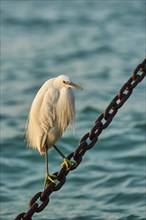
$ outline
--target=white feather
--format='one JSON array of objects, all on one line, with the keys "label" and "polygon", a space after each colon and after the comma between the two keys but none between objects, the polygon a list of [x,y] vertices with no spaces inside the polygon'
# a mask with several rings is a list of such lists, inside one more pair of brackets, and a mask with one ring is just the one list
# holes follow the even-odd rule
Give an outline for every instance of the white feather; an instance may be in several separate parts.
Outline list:
[{"label": "white feather", "polygon": [[71,87],[77,86],[74,88],[81,88],[76,85],[72,86],[68,77],[61,75],[61,76],[49,80],[44,83],[36,95],[32,103],[29,114],[26,126],[26,137],[29,146],[35,149],[38,149],[41,154],[45,153],[45,146],[46,144],[48,149],[55,144],[57,140],[61,137],[69,123],[75,124],[75,101],[73,92]]}]

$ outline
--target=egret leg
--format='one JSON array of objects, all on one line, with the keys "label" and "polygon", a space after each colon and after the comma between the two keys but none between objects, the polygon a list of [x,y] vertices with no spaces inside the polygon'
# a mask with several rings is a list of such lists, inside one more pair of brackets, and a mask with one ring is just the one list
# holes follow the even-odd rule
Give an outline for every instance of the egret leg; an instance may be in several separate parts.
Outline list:
[{"label": "egret leg", "polygon": [[76,164],[74,165],[78,164],[74,161],[71,161],[65,157],[63,153],[56,147],[56,145],[53,146],[54,148],[59,154],[63,159],[63,163],[60,165],[63,166],[65,165],[67,171],[69,171],[71,169],[72,165]]},{"label": "egret leg", "polygon": [[52,183],[56,184],[54,180],[55,177],[56,179],[56,176],[52,175],[49,174],[49,170],[48,161],[48,151],[46,146],[45,158],[46,162],[46,174],[44,184],[44,189],[45,189],[48,182],[52,182]]},{"label": "egret leg", "polygon": [[58,149],[56,145],[53,145],[54,148],[59,154],[63,159],[66,158],[62,152]]}]

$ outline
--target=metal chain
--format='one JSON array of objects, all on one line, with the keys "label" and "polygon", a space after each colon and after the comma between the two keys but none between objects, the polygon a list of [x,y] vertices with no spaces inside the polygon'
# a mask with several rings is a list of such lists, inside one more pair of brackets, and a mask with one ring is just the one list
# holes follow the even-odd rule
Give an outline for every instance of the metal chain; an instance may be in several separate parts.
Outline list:
[{"label": "metal chain", "polygon": [[[102,133],[103,129],[107,128],[111,122],[118,111],[118,109],[122,107],[124,103],[125,103],[132,93],[134,88],[136,87],[139,82],[141,82],[146,75],[146,59],[144,59],[142,63],[138,65],[132,74],[132,75],[128,80],[123,86],[118,93],[113,99],[102,114],[97,118],[92,129],[82,137],[79,143],[79,145],[75,152],[70,153],[67,157],[68,159],[72,159],[73,158],[76,162],[76,164],[72,165],[71,169],[67,172],[65,167],[64,167],[59,171],[53,174],[54,175],[56,176],[58,182],[56,185],[50,181],[44,191],[36,193],[31,199],[29,203],[29,209],[27,212],[23,212],[18,215],[15,219],[16,220],[31,220],[34,213],[38,213],[42,211],[48,205],[49,201],[49,197],[51,193],[57,191],[64,185],[66,181],[66,177],[70,171],[76,169],[79,165],[81,162],[86,151],[92,148],[98,140],[99,135]],[[41,203],[40,205],[38,204]]]}]

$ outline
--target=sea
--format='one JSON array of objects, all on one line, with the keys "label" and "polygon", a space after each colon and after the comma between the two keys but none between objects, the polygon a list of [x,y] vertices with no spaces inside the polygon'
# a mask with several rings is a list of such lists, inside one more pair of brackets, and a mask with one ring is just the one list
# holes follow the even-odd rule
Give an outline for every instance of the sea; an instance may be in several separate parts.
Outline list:
[{"label": "sea", "polygon": [[[146,48],[145,42],[146,38],[145,30],[146,10],[146,1],[141,0],[34,0],[1,0],[1,120],[1,194],[0,198],[1,206],[0,220],[13,220],[20,213],[29,211],[28,204],[33,195],[43,190],[43,185],[45,174],[45,157],[40,155],[38,151],[29,148],[25,139],[25,127],[30,107],[36,93],[45,81],[59,75],[67,75],[75,83],[83,87],[85,91],[74,90],[76,107],[76,116],[75,133],[72,129],[72,125],[68,127],[63,135],[55,145],[66,155],[75,151],[81,138],[91,130],[96,120],[103,112],[124,84],[131,76],[136,66],[144,60]],[[49,204],[43,211],[32,216],[32,220],[146,220],[146,134],[146,81],[145,79],[137,85],[130,97],[117,113],[110,125],[103,131],[94,147],[86,152],[80,165],[68,174],[66,182],[60,190],[51,194]],[[62,158],[52,148],[48,153],[50,173],[58,172],[61,168]]]}]

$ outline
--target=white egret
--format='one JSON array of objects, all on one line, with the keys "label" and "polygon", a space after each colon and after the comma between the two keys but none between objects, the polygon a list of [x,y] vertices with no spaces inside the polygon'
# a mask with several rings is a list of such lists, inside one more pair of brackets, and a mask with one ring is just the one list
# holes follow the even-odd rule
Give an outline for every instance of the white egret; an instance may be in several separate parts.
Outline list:
[{"label": "white egret", "polygon": [[71,163],[61,152],[55,145],[58,139],[61,137],[69,123],[74,124],[75,118],[75,101],[73,92],[71,88],[83,89],[77,85],[70,81],[68,77],[64,75],[61,75],[57,77],[47,80],[42,86],[37,93],[32,103],[29,114],[26,126],[26,137],[28,144],[31,148],[37,149],[40,153],[46,155],[46,171],[45,186],[48,181],[54,181],[49,173],[48,164],[48,150],[54,146],[54,147],[64,159],[64,163],[61,165],[65,165],[67,170],[69,170]]}]

